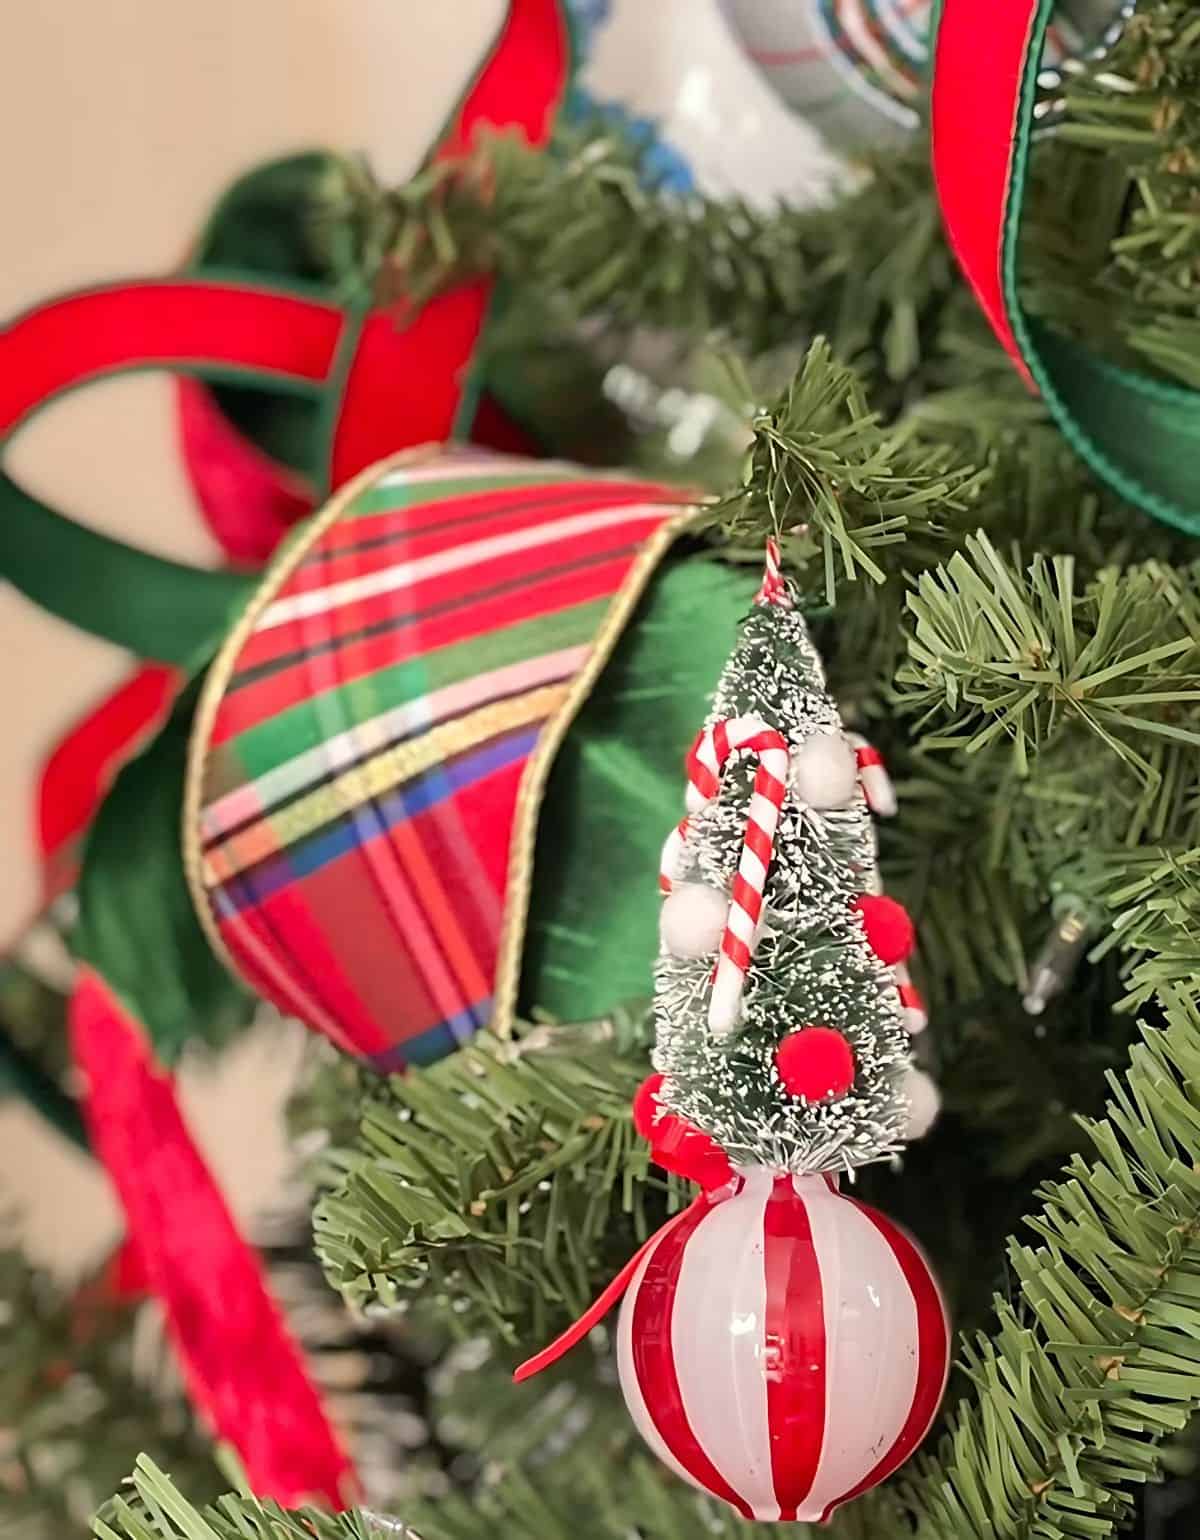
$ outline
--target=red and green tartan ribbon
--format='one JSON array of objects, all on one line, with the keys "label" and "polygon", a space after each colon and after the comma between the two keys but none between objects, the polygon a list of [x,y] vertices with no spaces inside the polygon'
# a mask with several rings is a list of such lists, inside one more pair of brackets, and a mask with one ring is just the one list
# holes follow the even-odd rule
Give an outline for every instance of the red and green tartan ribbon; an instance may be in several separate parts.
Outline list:
[{"label": "red and green tartan ribbon", "polygon": [[[347,306],[328,293],[235,275],[227,280],[182,278],[118,283],[52,300],[16,320],[0,334],[0,445],[44,405],[71,389],[120,372],[161,367],[217,380],[305,391],[323,402],[318,491],[341,484],[364,466],[400,447],[449,436],[475,409],[469,365],[488,311],[491,284],[480,279],[440,295],[402,324],[394,310]],[[87,529],[32,496],[8,476],[0,476],[0,573],[46,610],[150,660],[195,666],[248,596],[247,580],[240,573],[203,571],[163,560]],[[535,145],[546,142],[571,69],[571,35],[560,0],[511,0],[499,38],[441,139],[438,155],[461,153],[484,126],[516,129]]]},{"label": "red and green tartan ribbon", "polygon": [[1091,468],[1129,502],[1187,533],[1200,533],[1200,392],[1118,367],[1028,314],[1020,303],[1018,255],[1040,60],[1056,0],[941,0],[934,64],[932,99],[933,158],[936,181],[950,243],[996,334],[1027,383],[1041,394],[1067,439]]},{"label": "red and green tartan ribbon", "polygon": [[503,1028],[509,1018],[528,887],[531,834],[540,794],[537,774],[590,687],[655,565],[694,506],[678,489],[467,448],[405,457],[350,486],[282,556],[211,671],[195,722],[185,832],[189,873],[202,920],[254,990],[384,1071],[441,1058],[486,1025]]}]

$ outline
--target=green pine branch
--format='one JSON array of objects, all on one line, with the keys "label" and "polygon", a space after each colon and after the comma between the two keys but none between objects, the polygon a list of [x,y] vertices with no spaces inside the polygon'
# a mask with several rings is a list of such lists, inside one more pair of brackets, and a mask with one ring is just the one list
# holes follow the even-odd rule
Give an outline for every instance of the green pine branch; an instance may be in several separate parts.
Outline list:
[{"label": "green pine branch", "polygon": [[1043,1207],[1027,1221],[1039,1239],[1035,1246],[1011,1239],[1006,1253],[1015,1291],[1011,1299],[997,1298],[997,1329],[966,1343],[960,1362],[973,1388],[952,1419],[936,1453],[899,1484],[899,1495],[919,1540],[1050,1540],[1111,1535],[1132,1513],[1137,1490],[1157,1475],[1161,1443],[1181,1431],[1200,1404],[1200,1180],[1194,1156],[1200,1125],[1200,1015],[1195,1000],[1180,992],[1168,997],[1165,1029],[1145,1028],[1123,1076],[1110,1075],[1112,1098],[1105,1119],[1086,1124],[1097,1158],[1074,1157],[1060,1180],[1042,1189]]},{"label": "green pine branch", "polygon": [[[631,1455],[614,1483],[604,1448],[590,1448],[572,1465],[570,1485],[517,1471],[467,1497],[453,1497],[414,1516],[417,1522],[365,1509],[334,1516],[309,1508],[291,1512],[242,1492],[230,1494],[203,1509],[184,1498],[170,1479],[148,1459],[139,1460],[130,1482],[132,1493],[109,1502],[94,1524],[95,1540],[478,1540],[479,1535],[536,1536],[538,1540],[627,1540],[634,1532],[643,1540],[689,1540],[699,1532],[718,1540],[745,1540],[757,1531],[671,1479],[644,1453]],[[808,1525],[796,1529],[797,1540],[811,1533]]]},{"label": "green pine branch", "polygon": [[[1111,1099],[1106,1118],[1086,1124],[1096,1158],[1074,1157],[1028,1223],[1038,1239],[1031,1245],[1011,1239],[1007,1252],[1014,1293],[996,1300],[997,1329],[967,1340],[960,1360],[967,1386],[936,1451],[895,1484],[860,1501],[835,1520],[833,1535],[881,1540],[1079,1540],[1111,1534],[1130,1516],[1138,1489],[1157,1475],[1163,1447],[1200,1407],[1200,1182],[1192,1153],[1200,1133],[1200,1014],[1193,1000],[1177,994],[1168,1001],[1166,1028],[1144,1030],[1123,1077],[1110,1076]],[[639,1456],[614,1483],[612,1466],[585,1437],[579,1464],[569,1467],[574,1504],[560,1507],[562,1489],[515,1466],[473,1496],[420,1507],[424,1540],[467,1540],[482,1517],[501,1533],[522,1529],[555,1540],[582,1535],[617,1537],[633,1526],[648,1540],[685,1533],[698,1517],[697,1499]],[[102,1540],[290,1540],[368,1540],[374,1529],[366,1516],[287,1515],[270,1505],[233,1497],[200,1515],[144,1460],[135,1475],[135,1497],[108,1506],[95,1530]],[[710,1532],[733,1536],[742,1529],[723,1517]]]},{"label": "green pine branch", "polygon": [[[517,137],[493,136],[467,162],[438,164],[397,189],[384,189],[360,165],[348,164],[312,214],[312,238],[326,265],[352,287],[387,285],[393,272],[409,303],[418,303],[457,279],[486,271],[556,298],[559,315],[568,324],[603,316],[605,327],[622,333],[639,327],[727,339],[749,357],[815,329],[821,298],[842,291],[848,271],[858,280],[839,321],[852,353],[867,336],[896,334],[890,348],[903,372],[911,363],[898,337],[913,330],[914,291],[944,292],[952,281],[919,148],[880,162],[878,174],[891,196],[840,204],[838,211],[764,210],[736,201],[662,193],[644,184],[641,149],[608,125],[563,129],[550,155],[533,151]],[[864,241],[877,260],[872,271],[861,257]],[[871,221],[889,208],[885,229]]]},{"label": "green pine branch", "polygon": [[802,571],[815,556],[823,572],[824,601],[834,603],[839,577],[885,582],[882,551],[917,535],[930,536],[947,516],[965,509],[979,489],[980,478],[968,464],[955,463],[952,452],[921,441],[905,428],[885,428],[868,408],[861,383],[854,371],[835,360],[825,339],[818,339],[808,350],[801,367],[778,405],[754,418],[754,441],[745,485],[713,513],[731,539],[745,541],[759,553],[766,534],[782,535],[791,564]]},{"label": "green pine branch", "polygon": [[1036,228],[1031,232],[1028,295],[1032,307],[1113,354],[1196,386],[1200,381],[1200,211],[1194,194],[1200,158],[1200,34],[1194,5],[1187,0],[1141,0],[1112,48],[1096,66],[1067,79],[1064,120],[1052,144],[1043,145],[1035,161]]},{"label": "green pine branch", "polygon": [[[985,335],[946,249],[928,167],[928,148],[918,137],[894,154],[877,157],[857,189],[827,208],[759,210],[745,204],[657,191],[642,175],[644,148],[601,123],[562,131],[548,156],[506,136],[486,142],[467,163],[438,163],[398,189],[383,188],[356,162],[333,165],[307,218],[314,265],[355,289],[400,294],[414,304],[457,279],[486,270],[554,300],[563,326],[598,320],[617,333],[647,326],[696,338],[718,337],[746,357],[825,331],[839,357],[863,369],[877,404],[892,416],[932,386],[978,380],[966,365],[982,346],[992,372],[1008,367]],[[1025,248],[1028,303],[1100,345],[1193,382],[1200,370],[1197,286],[1200,269],[1200,214],[1192,193],[1200,152],[1200,44],[1190,0],[1142,0],[1112,48],[1067,76],[1054,135],[1038,145]]]},{"label": "green pine branch", "polygon": [[1078,727],[1093,739],[1094,749],[1107,752],[1145,778],[1156,776],[1147,748],[1161,739],[1196,748],[1200,740],[1200,571],[1146,563],[1120,572],[1108,567],[1080,590],[1071,558],[1036,555],[1025,566],[1018,551],[1006,559],[981,531],[941,567],[922,573],[908,602],[913,619],[908,662],[898,671],[899,699],[906,709],[920,713],[921,728],[938,719],[940,729],[923,734],[923,748],[978,753],[997,741],[1010,741],[1016,767],[1024,773],[1033,757],[1061,731]]},{"label": "green pine branch", "polygon": [[1079,863],[1073,882],[1106,919],[1106,931],[1093,949],[1093,957],[1102,957],[1119,949],[1126,957],[1123,975],[1126,991],[1118,1008],[1136,1011],[1155,997],[1177,989],[1195,990],[1200,974],[1200,845],[1183,848],[1150,847],[1086,853]]},{"label": "green pine branch", "polygon": [[317,1250],[330,1280],[354,1307],[402,1308],[416,1296],[446,1308],[449,1325],[463,1336],[479,1330],[514,1346],[539,1342],[580,1313],[679,1199],[653,1169],[629,1119],[629,1101],[646,1072],[647,1040],[635,1051],[615,1043],[602,1028],[561,1028],[548,1041],[542,1029],[506,1045],[485,1036],[417,1076],[391,1078],[364,1098],[356,1150],[341,1157],[342,1181],[318,1204],[314,1218]]},{"label": "green pine branch", "polygon": [[1125,568],[1104,567],[1090,577],[1072,557],[1004,555],[986,535],[976,534],[946,564],[921,572],[909,597],[908,656],[898,669],[895,699],[913,719],[891,751],[905,794],[906,819],[883,832],[889,871],[921,919],[926,964],[951,999],[985,987],[987,975],[1020,980],[1050,892],[1075,894],[1096,913],[1098,956],[1119,951],[1127,987],[1123,1007],[1140,1005],[1162,988],[1191,978],[1198,958],[1188,936],[1200,903],[1196,859],[1200,838],[1195,765],[1200,726],[1200,568],[1149,561]]},{"label": "green pine branch", "polygon": [[224,1496],[203,1509],[186,1500],[151,1458],[140,1456],[130,1480],[131,1494],[115,1496],[93,1520],[92,1532],[97,1540],[410,1540],[403,1528],[393,1529],[357,1511],[334,1515],[315,1509],[289,1512],[273,1502],[259,1500],[244,1492]]}]

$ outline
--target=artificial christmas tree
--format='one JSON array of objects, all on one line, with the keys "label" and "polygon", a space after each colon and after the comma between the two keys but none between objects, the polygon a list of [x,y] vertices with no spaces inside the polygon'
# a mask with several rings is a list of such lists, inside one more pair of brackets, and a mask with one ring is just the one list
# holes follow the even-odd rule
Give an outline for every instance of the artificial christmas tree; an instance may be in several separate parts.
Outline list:
[{"label": "artificial christmas tree", "polygon": [[[202,1516],[147,1465],[101,1523],[107,1538],[366,1536],[409,1525],[427,1540],[534,1532],[552,1539],[746,1532],[636,1449],[605,1354],[577,1353],[546,1380],[514,1391],[506,1382],[516,1360],[565,1325],[690,1195],[654,1168],[629,1112],[652,1049],[652,924],[620,925],[654,876],[654,850],[679,808],[642,780],[679,661],[721,631],[719,657],[735,646],[735,610],[711,602],[775,534],[846,721],[880,748],[901,792],[902,816],[881,827],[880,869],[918,928],[915,980],[931,1000],[943,1116],[896,1170],[864,1167],[856,1194],[911,1227],[938,1267],[960,1334],[944,1423],[904,1472],[838,1510],[833,1533],[875,1540],[1189,1534],[1195,1525],[1188,1418],[1200,1402],[1195,1278],[1200,1267],[1196,849],[1200,595],[1188,526],[1109,473],[1127,450],[1170,474],[1173,511],[1195,483],[1195,462],[1109,414],[1114,441],[1102,457],[1059,431],[1065,395],[1033,399],[990,334],[942,239],[924,145],[914,143],[835,208],[771,213],[654,195],[617,139],[583,134],[548,159],[503,140],[397,194],[357,183],[343,270],[369,275],[379,251],[401,254],[415,296],[484,270],[551,296],[541,326],[603,328],[612,347],[643,327],[740,354],[728,387],[754,437],[744,466],[726,456],[722,501],[703,508],[662,580],[714,585],[672,609],[663,588],[637,613],[551,769],[532,864],[532,918],[511,1036],[488,1035],[414,1075],[379,1080],[354,1064],[322,1069],[309,1100],[330,1137],[316,1217],[317,1245],[329,1278],[355,1308],[435,1317],[480,1354],[464,1426],[481,1458],[444,1491],[337,1518],[306,1509],[290,1516],[243,1493]],[[1031,177],[1019,250],[1011,227],[975,270],[1018,347],[1051,331],[1122,367],[1158,372],[1143,401],[1168,402],[1176,424],[1196,383],[1200,34],[1185,0],[1142,0],[1107,53],[1065,82],[1056,132],[1021,149]],[[1034,1019],[1020,1003],[1033,963],[1069,911],[1092,936],[1089,954]],[[766,406],[752,382],[778,347],[804,355],[791,387]],[[609,824],[586,787],[625,789],[631,815]],[[603,994],[616,954],[642,962],[639,983]],[[1008,136],[985,167],[1003,191],[1013,164]],[[802,1090],[838,1090],[845,1061],[814,1082],[801,1054]],[[563,833],[585,831],[586,859],[562,863]],[[614,945],[593,972],[590,921]],[[702,900],[679,931],[714,933]],[[694,717],[668,755],[676,782]],[[462,1420],[462,1398],[433,1399]]]}]

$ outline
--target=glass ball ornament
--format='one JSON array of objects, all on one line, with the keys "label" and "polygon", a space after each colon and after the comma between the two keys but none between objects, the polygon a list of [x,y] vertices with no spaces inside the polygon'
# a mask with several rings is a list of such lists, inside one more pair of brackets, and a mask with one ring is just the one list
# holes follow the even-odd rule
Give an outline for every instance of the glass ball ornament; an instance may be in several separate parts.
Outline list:
[{"label": "glass ball ornament", "polygon": [[799,204],[823,202],[844,182],[844,168],[813,127],[790,111],[729,31],[717,0],[569,0],[583,62],[567,103],[568,115],[580,120],[597,117],[631,132],[644,145],[646,173],[662,192],[682,194],[698,190],[712,197],[743,199],[756,206],[769,207],[782,197]]},{"label": "glass ball ornament", "polygon": [[[934,0],[721,0],[726,19],[745,51],[779,95],[802,119],[818,128],[828,144],[849,151],[900,139],[915,127],[928,69]],[[1070,65],[1115,39],[1129,8],[1127,0],[1059,0],[1044,55],[1043,86],[1053,92]]]},{"label": "glass ball ornament", "polygon": [[650,1449],[681,1479],[723,1500],[748,1520],[825,1522],[837,1508],[890,1476],[919,1447],[940,1405],[948,1371],[950,1326],[939,1288],[927,1261],[908,1235],[879,1212],[841,1194],[830,1175],[786,1176],[755,1167],[738,1172],[736,1182],[698,1202],[675,1224],[664,1229],[639,1263],[623,1301],[617,1333],[618,1373],[629,1412]]}]

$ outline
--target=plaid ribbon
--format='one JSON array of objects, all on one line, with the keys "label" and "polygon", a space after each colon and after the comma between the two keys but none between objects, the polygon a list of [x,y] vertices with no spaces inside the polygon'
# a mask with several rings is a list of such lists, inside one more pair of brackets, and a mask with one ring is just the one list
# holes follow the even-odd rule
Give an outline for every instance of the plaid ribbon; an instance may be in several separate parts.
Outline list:
[{"label": "plaid ribbon", "polygon": [[355,483],[283,555],[214,669],[198,718],[193,757],[189,866],[202,917],[241,975],[261,994],[383,1070],[439,1059],[492,1020],[503,932],[522,919],[510,911],[519,819],[535,805],[541,787],[529,783],[531,762],[574,714],[628,607],[621,597],[640,585],[689,507],[678,490],[465,448],[407,459]]}]

